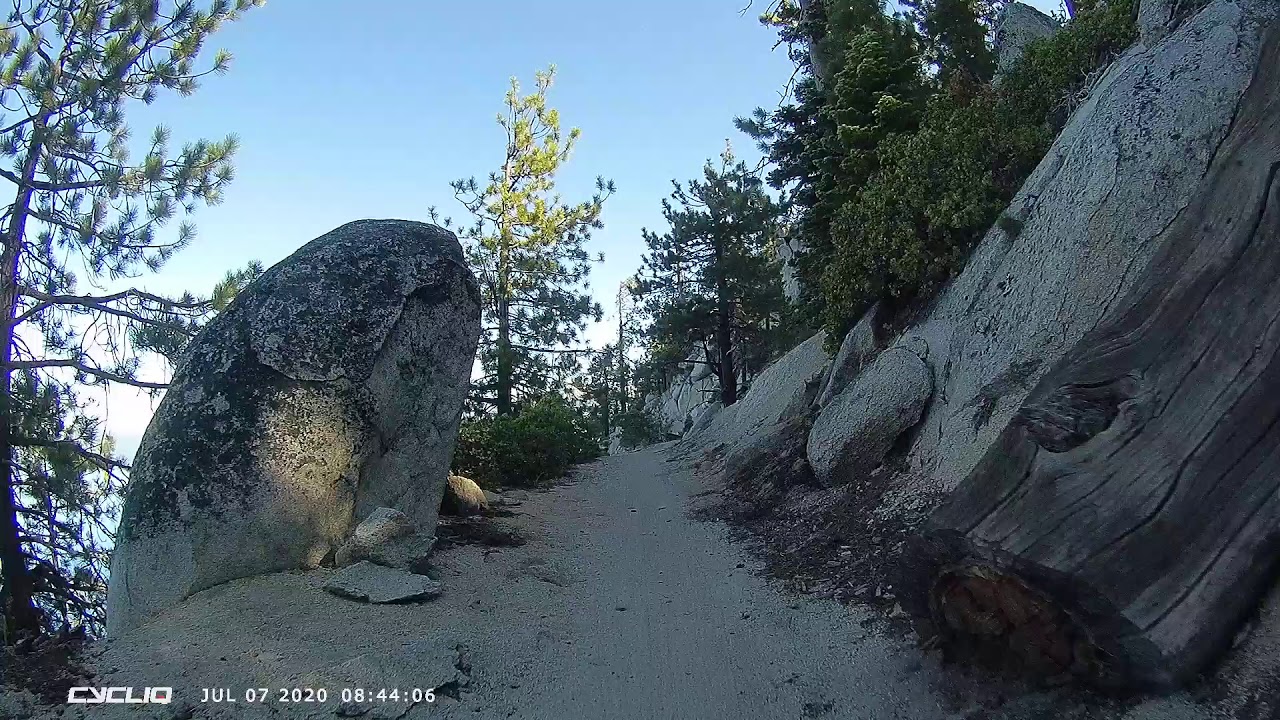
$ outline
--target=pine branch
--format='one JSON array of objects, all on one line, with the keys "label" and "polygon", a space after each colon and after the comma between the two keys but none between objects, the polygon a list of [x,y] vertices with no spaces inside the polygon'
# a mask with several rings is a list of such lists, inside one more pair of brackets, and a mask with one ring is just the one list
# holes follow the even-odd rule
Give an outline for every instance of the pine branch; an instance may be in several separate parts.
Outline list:
[{"label": "pine branch", "polygon": [[56,305],[76,305],[96,311],[136,321],[149,326],[165,328],[189,337],[194,335],[193,331],[179,324],[147,317],[131,311],[105,304],[125,299],[135,299],[140,301],[157,303],[164,306],[156,312],[169,312],[175,315],[182,310],[208,310],[212,305],[207,301],[181,301],[169,299],[140,290],[132,289],[104,296],[51,295],[28,288],[20,288],[19,294],[39,302],[15,318],[15,325],[24,322],[39,312]]},{"label": "pine branch", "polygon": [[29,360],[25,361],[17,360],[9,362],[4,367],[11,370],[57,368],[68,368],[103,380],[145,389],[166,389],[169,384],[143,381],[87,365],[79,361],[72,359],[58,358],[60,359]]},{"label": "pine branch", "polygon": [[124,462],[85,449],[77,442],[66,440],[57,440],[41,439],[16,435],[10,435],[10,443],[17,447],[41,447],[53,449],[69,450],[91,463],[100,470],[109,473],[117,469],[130,470],[131,466]]},{"label": "pine branch", "polygon": [[515,350],[520,350],[528,352],[548,353],[557,354],[585,354],[594,352],[591,348],[581,349],[577,349],[569,348],[561,349],[532,347],[522,345],[512,344],[510,347]]}]

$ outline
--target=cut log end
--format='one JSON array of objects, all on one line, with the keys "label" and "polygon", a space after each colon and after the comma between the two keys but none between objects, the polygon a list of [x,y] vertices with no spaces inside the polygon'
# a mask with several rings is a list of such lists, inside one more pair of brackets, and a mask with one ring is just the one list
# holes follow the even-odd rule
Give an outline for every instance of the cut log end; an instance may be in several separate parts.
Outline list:
[{"label": "cut log end", "polygon": [[1072,614],[1017,577],[988,566],[969,565],[946,570],[938,575],[931,592],[930,603],[934,623],[949,653],[963,659],[998,669],[1049,679],[1077,678],[1093,683],[1106,684],[1110,673],[1105,653],[1100,650],[1084,626],[1073,618]]}]

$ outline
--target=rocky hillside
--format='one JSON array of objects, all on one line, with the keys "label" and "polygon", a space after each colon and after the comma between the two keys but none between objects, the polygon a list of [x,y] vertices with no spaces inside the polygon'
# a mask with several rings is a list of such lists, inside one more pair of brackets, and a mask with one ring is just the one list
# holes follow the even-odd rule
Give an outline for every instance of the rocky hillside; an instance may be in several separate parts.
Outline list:
[{"label": "rocky hillside", "polygon": [[1178,687],[1214,665],[1275,582],[1276,506],[1273,502],[1276,341],[1270,269],[1280,237],[1274,206],[1280,55],[1274,2],[1215,0],[1196,6],[1147,0],[1140,5],[1141,39],[1095,78],[1057,140],[960,274],[902,331],[888,338],[875,308],[844,339],[838,356],[813,356],[822,339],[808,341],[763,374],[740,403],[685,437],[686,451],[716,460],[702,466],[727,480],[754,516],[779,522],[805,512],[810,533],[839,520],[882,530],[831,564],[863,562],[871,587],[883,583],[925,634],[955,651],[1018,658],[1021,666],[1113,687]]}]

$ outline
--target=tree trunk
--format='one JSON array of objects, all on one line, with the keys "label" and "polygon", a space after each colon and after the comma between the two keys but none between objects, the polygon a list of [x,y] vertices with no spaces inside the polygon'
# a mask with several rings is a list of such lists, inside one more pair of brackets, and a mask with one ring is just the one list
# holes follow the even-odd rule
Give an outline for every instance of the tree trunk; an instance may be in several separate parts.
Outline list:
[{"label": "tree trunk", "polygon": [[602,407],[603,423],[605,431],[605,439],[608,440],[612,428],[610,406],[611,401],[608,383],[606,382],[601,392],[602,400]]},{"label": "tree trunk", "polygon": [[620,291],[618,298],[619,330],[617,347],[618,377],[619,392],[618,397],[620,414],[626,414],[628,396],[627,387],[627,374],[625,348],[625,319],[624,315],[623,296]]},{"label": "tree trunk", "polygon": [[716,333],[716,343],[720,357],[719,370],[719,379],[721,388],[721,402],[723,407],[729,407],[737,401],[737,377],[732,340],[732,301],[728,297],[723,280],[720,284],[718,304],[718,317]]},{"label": "tree trunk", "polygon": [[[21,634],[39,633],[41,629],[40,616],[34,601],[35,586],[22,544],[17,510],[15,452],[11,434],[15,424],[15,409],[12,405],[12,364],[19,279],[19,263],[32,192],[28,185],[21,185],[14,203],[10,225],[5,231],[3,253],[0,257],[0,313],[3,347],[0,351],[0,475],[3,479],[3,490],[0,494],[0,573],[3,577],[6,627],[5,639],[11,641]],[[32,142],[24,165],[22,177],[28,184],[33,180],[42,148],[42,129],[38,123],[34,126]]]},{"label": "tree trunk", "polygon": [[510,333],[510,308],[506,295],[498,299],[498,331],[496,353],[496,401],[497,413],[501,416],[511,415],[513,406],[512,391],[514,379]]},{"label": "tree trunk", "polygon": [[496,301],[498,320],[496,351],[496,408],[499,416],[506,416],[512,414],[513,406],[514,365],[510,334],[511,260],[510,255],[511,239],[508,227],[501,227],[499,231],[499,242]]},{"label": "tree trunk", "polygon": [[[807,33],[808,56],[810,60],[813,76],[820,88],[824,86],[829,80],[827,67],[822,55],[820,44],[823,38],[823,34],[813,32],[812,24]],[[813,23],[814,6],[822,0],[799,0],[799,7],[801,11],[802,22]]]},{"label": "tree trunk", "polygon": [[916,551],[921,569],[913,588],[952,647],[989,650],[1049,673],[1071,672],[1103,685],[1169,688],[1191,679],[1225,650],[1262,595],[1278,578],[1280,535],[1280,225],[1280,25],[1272,25],[1253,81],[1197,195],[1159,240],[1161,248],[1127,295],[1044,377],[972,473],[934,515]]}]

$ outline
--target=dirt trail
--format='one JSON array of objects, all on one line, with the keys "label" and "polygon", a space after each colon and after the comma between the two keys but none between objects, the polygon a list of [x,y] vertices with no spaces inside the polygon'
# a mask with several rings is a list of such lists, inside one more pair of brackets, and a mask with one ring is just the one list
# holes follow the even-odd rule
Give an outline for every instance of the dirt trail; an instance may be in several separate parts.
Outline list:
[{"label": "dirt trail", "polygon": [[[936,665],[914,649],[866,627],[868,617],[833,602],[785,597],[754,571],[755,563],[719,524],[691,519],[688,505],[704,488],[658,448],[609,458],[582,469],[573,483],[525,496],[514,517],[504,519],[529,541],[520,547],[459,546],[438,553],[438,571],[447,589],[441,598],[425,605],[369,606],[338,599],[320,590],[326,572],[281,574],[238,581],[198,594],[165,616],[110,644],[96,661],[105,684],[174,686],[176,701],[155,717],[437,717],[566,719],[577,718],[979,718],[948,700]],[[341,702],[342,687],[441,687],[434,704],[391,701]],[[279,703],[279,688],[327,687],[325,703]],[[239,703],[201,704],[202,688],[225,688]],[[246,689],[266,687],[272,695],[265,703],[244,703]],[[113,717],[99,707],[74,717]],[[138,706],[129,706],[126,715],[139,718]]]}]

